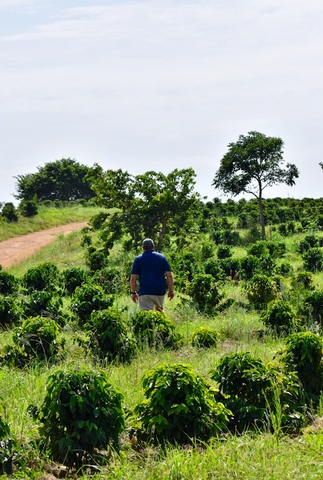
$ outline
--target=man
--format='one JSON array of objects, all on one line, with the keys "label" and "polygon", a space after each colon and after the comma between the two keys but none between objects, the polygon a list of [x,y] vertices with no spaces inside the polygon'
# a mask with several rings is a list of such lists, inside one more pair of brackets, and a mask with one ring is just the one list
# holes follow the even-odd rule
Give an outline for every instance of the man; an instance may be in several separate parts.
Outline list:
[{"label": "man", "polygon": [[[141,310],[154,310],[163,311],[164,299],[166,292],[166,282],[165,275],[166,275],[168,287],[168,298],[172,299],[174,296],[174,286],[173,277],[169,263],[165,256],[159,253],[154,250],[154,242],[148,238],[144,240],[142,245],[143,253],[135,258],[132,268],[130,282],[131,294],[132,300],[135,304],[139,301],[139,306]],[[136,284],[138,275],[140,284],[139,295],[136,291]]]}]

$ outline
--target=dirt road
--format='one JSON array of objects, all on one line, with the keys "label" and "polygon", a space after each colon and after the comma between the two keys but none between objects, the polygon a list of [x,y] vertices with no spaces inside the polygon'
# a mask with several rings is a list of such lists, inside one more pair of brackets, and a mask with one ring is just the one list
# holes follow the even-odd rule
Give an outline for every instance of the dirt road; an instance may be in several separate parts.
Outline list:
[{"label": "dirt road", "polygon": [[45,230],[32,233],[0,242],[0,265],[5,269],[16,263],[31,257],[34,253],[38,251],[49,243],[55,240],[59,234],[67,234],[73,232],[71,231],[79,230],[89,224],[86,222],[79,223],[73,223]]}]

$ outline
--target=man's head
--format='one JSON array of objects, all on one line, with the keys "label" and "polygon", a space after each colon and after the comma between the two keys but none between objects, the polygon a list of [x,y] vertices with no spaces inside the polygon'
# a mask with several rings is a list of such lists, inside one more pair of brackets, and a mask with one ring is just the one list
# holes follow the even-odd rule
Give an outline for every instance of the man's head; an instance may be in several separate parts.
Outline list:
[{"label": "man's head", "polygon": [[153,250],[154,248],[154,243],[152,239],[148,238],[147,238],[143,241],[142,246],[142,247],[144,251],[149,250]]}]

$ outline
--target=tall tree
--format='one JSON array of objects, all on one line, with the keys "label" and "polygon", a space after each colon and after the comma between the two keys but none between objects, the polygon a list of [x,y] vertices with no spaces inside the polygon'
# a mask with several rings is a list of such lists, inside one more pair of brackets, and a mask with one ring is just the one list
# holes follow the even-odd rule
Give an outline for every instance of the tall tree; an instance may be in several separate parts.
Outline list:
[{"label": "tall tree", "polygon": [[107,208],[117,208],[110,216],[107,228],[102,234],[108,250],[112,246],[114,241],[121,237],[125,233],[130,234],[130,246],[138,246],[144,237],[151,237],[156,239],[156,247],[159,251],[166,236],[183,237],[193,223],[194,217],[200,207],[200,196],[194,189],[196,174],[192,168],[180,170],[176,169],[167,175],[159,172],[149,171],[142,175],[133,176],[119,169],[115,171],[111,170],[104,172],[100,166],[96,165],[88,176],[92,183],[92,188],[97,196],[97,203]]},{"label": "tall tree", "polygon": [[17,181],[16,187],[18,192],[14,197],[21,200],[32,200],[36,197],[38,201],[51,200],[73,201],[80,199],[90,200],[95,195],[87,181],[83,181],[90,168],[75,161],[75,159],[67,158],[47,163],[43,166],[38,168],[38,172],[24,175],[19,175],[15,177]]},{"label": "tall tree", "polygon": [[263,208],[263,190],[267,187],[282,183],[292,187],[295,183],[295,178],[298,178],[299,174],[297,167],[293,164],[287,163],[286,168],[281,167],[284,163],[283,154],[283,140],[278,137],[268,137],[261,133],[254,131],[250,131],[247,136],[240,135],[238,141],[228,145],[229,150],[221,160],[220,167],[216,173],[212,185],[217,189],[222,190],[224,194],[235,196],[243,192],[254,196],[258,201],[260,217],[260,222],[262,230],[262,236],[265,237],[265,224]]}]

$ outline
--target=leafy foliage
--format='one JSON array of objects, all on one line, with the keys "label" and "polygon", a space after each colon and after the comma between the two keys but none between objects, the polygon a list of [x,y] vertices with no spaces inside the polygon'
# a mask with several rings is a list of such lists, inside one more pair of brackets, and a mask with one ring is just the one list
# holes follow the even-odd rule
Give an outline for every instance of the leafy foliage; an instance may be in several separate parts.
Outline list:
[{"label": "leafy foliage", "polygon": [[54,289],[55,285],[58,280],[59,276],[59,272],[58,268],[55,263],[49,262],[45,262],[37,266],[29,268],[22,278],[22,285],[27,288],[31,292],[38,289],[38,291],[45,290],[51,291]]},{"label": "leafy foliage", "polygon": [[194,347],[201,348],[214,348],[216,347],[218,342],[219,336],[218,332],[214,329],[209,327],[199,327],[193,331],[191,342]]},{"label": "leafy foliage", "polygon": [[[79,370],[58,370],[49,376],[47,382],[46,393],[42,404],[39,409],[39,419],[42,423],[40,430],[44,443],[48,446],[52,459],[70,466],[74,464],[79,467],[86,462],[93,461],[95,457],[95,449],[106,448],[111,443],[117,450],[119,445],[118,436],[124,428],[125,422],[122,404],[122,394],[109,384],[106,376],[103,371]],[[97,454],[97,458],[102,457]]]},{"label": "leafy foliage", "polygon": [[279,353],[283,363],[289,371],[296,371],[300,381],[302,384],[308,401],[317,404],[323,389],[323,339],[318,335],[311,332],[299,332],[291,334],[286,340],[284,348]]},{"label": "leafy foliage", "polygon": [[12,324],[19,320],[21,311],[17,302],[16,299],[11,296],[0,295],[0,323],[1,327],[5,327],[6,328]]},{"label": "leafy foliage", "polygon": [[211,313],[219,303],[222,298],[222,295],[219,291],[218,286],[214,278],[211,274],[196,274],[193,278],[191,283],[188,287],[188,293],[196,304],[199,310],[207,313]]},{"label": "leafy foliage", "polygon": [[281,183],[291,186],[295,184],[295,178],[298,178],[299,172],[295,165],[291,164],[287,164],[286,169],[282,168],[283,160],[283,143],[282,139],[273,137],[266,137],[265,135],[255,131],[250,131],[247,136],[240,135],[238,141],[228,145],[229,149],[222,159],[218,170],[214,178],[213,183],[214,187],[221,190],[226,194],[238,195],[243,192],[253,195],[258,201],[259,205],[260,219],[263,237],[265,236],[265,228],[262,199],[262,195],[263,191],[266,187]]},{"label": "leafy foliage", "polygon": [[255,274],[252,278],[248,283],[246,287],[247,295],[249,301],[254,304],[256,308],[263,308],[270,302],[276,299],[278,294],[277,285],[275,281],[271,278],[265,275],[261,274]]},{"label": "leafy foliage", "polygon": [[91,190],[89,182],[85,178],[86,174],[89,172],[90,168],[76,162],[76,159],[66,158],[47,163],[42,167],[38,167],[38,172],[24,175],[19,175],[15,177],[17,181],[16,187],[18,193],[14,196],[18,199],[26,201],[32,201],[36,197],[39,202],[48,200],[74,201],[80,199],[89,200],[95,196],[94,192]]},{"label": "leafy foliage", "polygon": [[323,269],[323,253],[321,249],[322,248],[310,248],[302,255],[303,261],[303,265],[304,269],[309,271],[312,272],[322,271]]},{"label": "leafy foliage", "polygon": [[92,312],[97,310],[101,310],[106,309],[112,306],[114,299],[114,295],[106,295],[103,290],[99,285],[88,284],[84,284],[84,285],[76,287],[74,294],[72,298],[72,303],[71,308],[74,313],[78,316],[80,324],[82,325],[88,321]]},{"label": "leafy foliage", "polygon": [[89,322],[85,325],[86,329],[90,334],[90,343],[93,350],[98,353],[101,358],[105,358],[110,361],[116,360],[122,362],[129,362],[134,357],[136,350],[136,343],[131,334],[121,313],[111,308],[91,313]]},{"label": "leafy foliage", "polygon": [[0,294],[5,295],[9,295],[13,293],[17,288],[18,280],[15,278],[16,277],[8,272],[0,270]]},{"label": "leafy foliage", "polygon": [[267,327],[268,327],[278,335],[283,334],[285,335],[291,333],[296,327],[296,314],[293,309],[290,303],[282,300],[276,300],[269,303],[266,310],[262,312],[261,317]]},{"label": "leafy foliage", "polygon": [[298,428],[303,424],[302,405],[300,398],[300,391],[296,376],[291,373],[284,374],[270,365],[266,365],[259,359],[247,352],[241,352],[227,354],[220,359],[216,367],[210,371],[211,377],[219,383],[220,393],[217,397],[224,402],[225,406],[233,412],[234,416],[229,426],[234,430],[243,431],[247,428],[258,428],[270,425],[270,419],[268,410],[269,406],[273,407],[277,400],[282,410],[282,425],[291,428]]},{"label": "leafy foliage", "polygon": [[142,310],[136,313],[132,318],[133,333],[137,339],[139,345],[143,345],[147,344],[151,347],[153,346],[158,348],[163,347],[177,348],[182,343],[182,336],[176,332],[174,323],[164,312],[149,310],[150,311]]},{"label": "leafy foliage", "polygon": [[142,175],[132,176],[128,172],[124,172],[120,169],[115,171],[111,170],[105,172],[97,164],[91,171],[87,177],[97,195],[97,200],[99,204],[107,208],[117,208],[115,212],[111,213],[108,223],[102,224],[101,237],[105,244],[105,251],[110,250],[115,242],[125,233],[130,235],[128,248],[139,246],[145,237],[157,238],[156,248],[159,252],[163,244],[169,242],[171,237],[184,237],[193,226],[193,221],[199,207],[199,194],[194,192],[195,178],[195,172],[191,168],[180,170],[176,169],[167,175],[159,172],[149,171]]},{"label": "leafy foliage", "polygon": [[216,402],[205,381],[198,375],[194,373],[191,366],[184,364],[166,364],[148,372],[144,375],[142,383],[146,400],[135,406],[133,412],[144,437],[148,438],[155,442],[189,443],[195,439],[206,440],[225,429],[230,413],[221,403]]},{"label": "leafy foliage", "polygon": [[13,203],[12,202],[8,202],[4,204],[4,205],[1,212],[1,217],[6,220],[6,221],[11,223],[18,222],[18,215],[17,210]]}]

